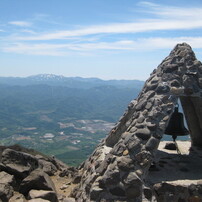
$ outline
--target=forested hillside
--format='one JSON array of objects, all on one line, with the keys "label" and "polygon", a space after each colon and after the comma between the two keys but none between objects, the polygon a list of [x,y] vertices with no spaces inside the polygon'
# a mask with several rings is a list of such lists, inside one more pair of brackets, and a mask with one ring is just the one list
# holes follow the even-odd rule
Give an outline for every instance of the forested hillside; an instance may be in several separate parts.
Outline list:
[{"label": "forested hillside", "polygon": [[[0,144],[6,145],[18,143],[38,150],[46,153],[55,155],[64,161],[71,164],[76,164],[84,159],[93,150],[95,145],[105,136],[124,112],[129,102],[137,96],[143,83],[140,81],[105,81],[98,79],[68,78],[55,76],[39,75],[39,76],[24,78],[0,78]],[[138,84],[132,87],[134,83]]]}]

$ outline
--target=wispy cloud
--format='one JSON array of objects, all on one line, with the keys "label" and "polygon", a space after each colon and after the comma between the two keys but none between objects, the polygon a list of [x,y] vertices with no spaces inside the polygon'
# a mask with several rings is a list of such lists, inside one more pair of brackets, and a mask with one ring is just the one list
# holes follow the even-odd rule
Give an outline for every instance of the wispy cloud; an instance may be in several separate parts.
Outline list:
[{"label": "wispy cloud", "polygon": [[[155,4],[150,2],[144,1],[139,4],[143,13],[151,14],[150,18],[145,19],[143,14],[138,20],[122,23],[111,23],[99,25],[91,25],[76,29],[63,30],[44,32],[38,32],[34,30],[30,30],[25,28],[31,26],[31,23],[27,21],[13,21],[8,23],[21,27],[18,32],[11,35],[7,38],[8,42],[6,45],[2,46],[2,50],[6,52],[10,52],[22,54],[43,55],[50,55],[61,56],[74,53],[88,53],[98,51],[111,51],[109,50],[124,51],[131,50],[135,51],[139,50],[143,51],[159,49],[172,48],[176,43],[187,42],[194,48],[202,48],[202,37],[186,37],[185,35],[181,37],[151,37],[147,38],[135,35],[133,33],[142,33],[143,35],[148,32],[169,31],[198,29],[202,28],[202,8],[192,8],[174,7]],[[109,33],[114,39],[112,40],[105,40]],[[38,15],[36,20],[46,18],[47,16],[42,16]],[[10,44],[12,40],[13,44]]]},{"label": "wispy cloud", "polygon": [[63,50],[66,46],[67,45],[63,45],[55,44],[56,45],[50,44],[28,44],[20,43],[16,43],[14,44],[13,44],[3,48],[4,53],[5,52],[9,52],[21,54],[32,55],[42,55],[57,56],[61,55],[60,56],[64,55]]},{"label": "wispy cloud", "polygon": [[32,25],[32,23],[25,21],[10,21],[9,24],[22,27],[28,27]]},{"label": "wispy cloud", "polygon": [[27,29],[22,29],[21,32],[26,33],[33,34],[37,34],[35,31]]},{"label": "wispy cloud", "polygon": [[68,39],[72,37],[84,36],[102,34],[127,34],[147,32],[151,31],[168,30],[186,30],[191,29],[202,28],[202,8],[195,8],[189,7],[191,8],[176,7],[164,6],[147,2],[142,2],[141,4],[143,8],[142,12],[152,14],[152,18],[148,19],[139,19],[133,22],[117,23],[110,23],[97,26],[98,25],[92,25],[84,27],[79,29],[67,30],[63,30],[46,33],[38,33],[38,35],[33,36],[21,37],[19,36],[15,39],[22,40],[55,40]]},{"label": "wispy cloud", "polygon": [[196,19],[201,16],[202,8],[192,7],[183,7],[166,6],[153,3],[145,1],[143,1],[139,4],[146,8],[144,11],[146,13],[150,13],[154,15],[164,17],[162,18],[177,19],[175,18],[179,19],[180,18],[186,20],[190,18],[193,20],[194,19]]},{"label": "wispy cloud", "polygon": [[48,43],[38,44],[16,43],[3,48],[3,51],[7,52],[11,52],[20,54],[37,55],[63,56],[68,55],[74,53],[74,51],[82,53],[83,52],[106,51],[110,50],[127,51],[125,50],[134,51],[148,51],[162,49],[172,48],[178,43],[185,42],[189,44],[194,48],[202,48],[202,37],[185,37],[167,38],[163,38],[157,37],[159,38],[142,38],[135,40],[129,40],[112,42],[82,43],[83,44],[78,43],[78,44],[73,43],[73,44],[69,43],[63,44],[46,44]]},{"label": "wispy cloud", "polygon": [[72,37],[100,34],[121,34],[136,33],[152,31],[167,30],[191,29],[198,28],[202,28],[202,10],[201,13],[201,18],[197,20],[194,21],[190,19],[188,20],[151,20],[143,21],[135,23],[119,23],[106,25],[96,26],[90,26],[82,29],[72,30],[68,30],[60,31],[52,33],[39,35],[38,36],[22,37],[18,37],[15,39],[22,40],[47,40],[64,39],[68,39]]}]

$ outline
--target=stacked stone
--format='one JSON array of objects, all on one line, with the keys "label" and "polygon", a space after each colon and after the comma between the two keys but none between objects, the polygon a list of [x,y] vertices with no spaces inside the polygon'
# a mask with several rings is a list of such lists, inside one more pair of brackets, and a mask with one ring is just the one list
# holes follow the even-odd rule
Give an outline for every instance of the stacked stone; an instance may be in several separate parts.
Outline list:
[{"label": "stacked stone", "polygon": [[96,149],[80,170],[81,181],[73,195],[78,201],[138,201],[142,201],[145,196],[149,201],[152,196],[151,191],[144,185],[144,181],[155,154],[155,152],[164,133],[166,127],[179,97],[184,96],[195,96],[201,99],[202,95],[202,64],[196,58],[190,46],[184,43],[176,46],[170,54],[153,72],[150,77],[146,82],[141,92],[136,100],[134,100],[129,104],[128,109],[123,116],[112,130],[108,136]]}]

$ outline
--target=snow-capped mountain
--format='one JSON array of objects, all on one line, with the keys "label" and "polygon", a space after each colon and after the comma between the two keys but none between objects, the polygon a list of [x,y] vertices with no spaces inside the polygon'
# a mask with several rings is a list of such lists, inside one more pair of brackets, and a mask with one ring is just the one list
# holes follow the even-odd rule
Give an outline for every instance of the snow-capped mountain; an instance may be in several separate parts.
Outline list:
[{"label": "snow-capped mountain", "polygon": [[66,79],[65,78],[65,77],[61,75],[47,74],[37,74],[39,75],[35,75],[27,77],[27,78],[37,81],[47,81],[50,80],[48,81],[53,80],[57,80],[58,81]]},{"label": "snow-capped mountain", "polygon": [[30,85],[42,85],[59,86],[63,86],[71,88],[75,88],[86,89],[103,86],[112,86],[120,88],[134,88],[141,89],[144,83],[143,81],[135,80],[104,80],[97,78],[92,78],[72,77],[66,77],[61,75],[47,74],[37,74],[39,75],[35,75],[26,77],[0,77],[0,84],[13,85],[21,86]]}]

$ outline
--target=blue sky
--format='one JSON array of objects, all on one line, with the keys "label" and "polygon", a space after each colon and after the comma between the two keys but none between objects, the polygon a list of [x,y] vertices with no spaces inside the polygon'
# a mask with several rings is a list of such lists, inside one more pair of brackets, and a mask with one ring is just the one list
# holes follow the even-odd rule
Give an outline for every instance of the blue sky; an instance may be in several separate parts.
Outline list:
[{"label": "blue sky", "polygon": [[168,55],[171,50],[177,43],[186,42],[190,44],[194,50],[198,59],[202,61],[202,4],[201,0],[188,1],[184,0],[139,1],[131,0],[21,0],[0,0],[0,76],[26,76],[44,73],[54,74],[67,76],[96,77],[104,79],[136,79],[145,80],[163,59]]}]

